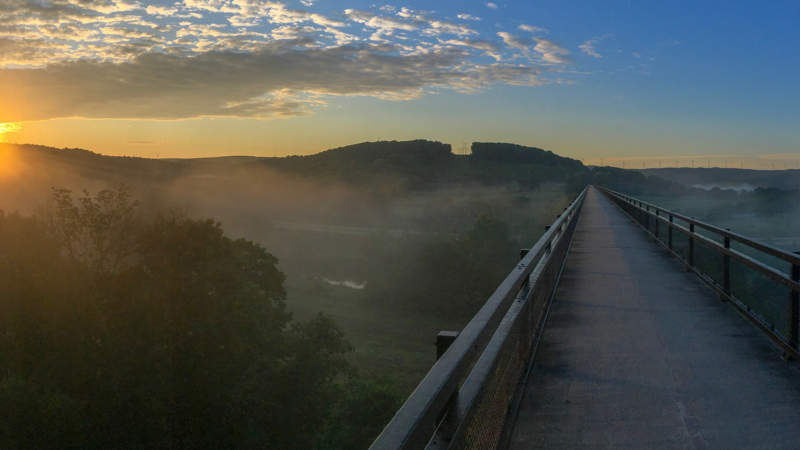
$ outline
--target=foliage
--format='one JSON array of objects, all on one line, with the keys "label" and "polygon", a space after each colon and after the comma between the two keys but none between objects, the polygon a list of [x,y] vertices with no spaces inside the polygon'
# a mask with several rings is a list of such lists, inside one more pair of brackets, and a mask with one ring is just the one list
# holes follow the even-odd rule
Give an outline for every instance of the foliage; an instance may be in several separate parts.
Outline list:
[{"label": "foliage", "polygon": [[515,144],[505,143],[489,143],[473,142],[471,148],[472,158],[481,161],[493,161],[518,164],[538,164],[551,167],[560,167],[575,170],[580,170],[584,168],[580,161],[559,156],[550,151],[534,147],[528,147]]},{"label": "foliage", "polygon": [[[261,448],[311,448],[330,428],[334,415],[357,414],[359,398],[351,390],[343,411],[332,411],[345,380],[360,384],[346,359],[351,347],[333,321],[321,315],[307,322],[294,322],[285,307],[284,275],[277,269],[277,259],[256,243],[227,238],[218,222],[175,216],[143,218],[126,190],[107,191],[74,199],[69,191],[55,190],[53,208],[47,219],[0,213],[0,435],[0,448],[256,447]],[[335,442],[364,442],[364,436],[336,436]],[[373,397],[389,408],[394,405],[377,388]],[[386,421],[387,410],[374,416]]]},{"label": "foliage", "polygon": [[379,292],[375,297],[393,302],[394,306],[406,311],[412,310],[419,314],[435,314],[467,319],[473,315],[507,274],[515,262],[519,249],[510,237],[508,225],[487,213],[477,217],[470,228],[452,238],[431,240],[419,248],[418,252],[404,255],[408,260],[404,270],[395,273],[386,291]]},{"label": "foliage", "polygon": [[368,448],[371,443],[380,432],[396,410],[401,406],[400,398],[392,387],[396,383],[391,380],[360,377],[351,377],[346,383],[342,384],[332,409],[333,415],[317,442],[317,447],[321,449],[351,449]]},{"label": "foliage", "polygon": [[76,205],[69,190],[54,188],[52,198],[55,207],[50,213],[48,219],[50,231],[59,239],[69,257],[87,264],[91,270],[100,273],[117,272],[127,257],[134,253],[134,243],[135,212],[139,204],[131,200],[129,192],[122,190],[104,190],[98,193],[96,197],[92,197],[84,190],[84,196],[79,198]]},{"label": "foliage", "polygon": [[264,163],[272,167],[297,173],[310,178],[344,182],[357,185],[368,185],[377,190],[387,190],[391,193],[404,190],[422,190],[440,186],[462,183],[470,184],[511,185],[527,188],[533,188],[546,181],[563,181],[577,173],[587,171],[580,161],[562,157],[538,148],[501,143],[472,143],[472,155],[454,155],[449,144],[422,140],[408,141],[391,141],[367,142],[330,150],[314,155],[283,158],[264,158]]}]

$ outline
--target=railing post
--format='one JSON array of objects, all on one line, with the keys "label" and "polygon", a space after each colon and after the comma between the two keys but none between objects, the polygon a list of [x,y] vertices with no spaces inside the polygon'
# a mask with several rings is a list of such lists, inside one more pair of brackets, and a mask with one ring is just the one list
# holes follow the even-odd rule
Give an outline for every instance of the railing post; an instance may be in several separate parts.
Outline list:
[{"label": "railing post", "polygon": [[[791,321],[790,326],[790,344],[794,349],[798,349],[800,334],[798,330],[800,326],[800,294],[792,288],[790,296],[790,307],[791,311],[790,318]],[[792,280],[796,282],[800,282],[800,265],[796,264],[792,264],[791,271]],[[800,254],[800,251],[797,251],[796,254]]]},{"label": "railing post", "polygon": [[695,264],[694,263],[694,241],[695,225],[692,223],[690,223],[689,226],[690,233],[688,237],[689,238],[688,245],[688,250],[689,268],[693,268]]},{"label": "railing post", "polygon": [[674,221],[674,219],[672,215],[670,213],[669,217],[668,236],[668,248],[671,249],[673,248],[673,232],[672,225]]},{"label": "railing post", "polygon": [[[724,253],[723,258],[723,290],[725,294],[729,295],[731,294],[730,265],[730,255]],[[726,250],[730,249],[730,236],[724,236],[724,246]],[[726,299],[722,296],[723,301]],[[730,231],[730,229],[726,229],[726,231]]]},{"label": "railing post", "polygon": [[436,360],[440,359],[455,340],[460,332],[454,331],[440,331],[436,337]]},{"label": "railing post", "polygon": [[657,239],[659,238],[660,220],[659,210],[657,208],[655,211],[655,234]]}]

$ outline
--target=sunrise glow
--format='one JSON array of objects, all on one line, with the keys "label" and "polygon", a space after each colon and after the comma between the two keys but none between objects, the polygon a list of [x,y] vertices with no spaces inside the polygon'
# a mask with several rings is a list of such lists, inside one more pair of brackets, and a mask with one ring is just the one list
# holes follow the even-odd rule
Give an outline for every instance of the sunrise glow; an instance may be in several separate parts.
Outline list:
[{"label": "sunrise glow", "polygon": [[21,124],[13,122],[8,122],[6,123],[0,123],[0,142],[6,142],[6,138],[7,134],[11,133],[16,132],[22,129]]}]

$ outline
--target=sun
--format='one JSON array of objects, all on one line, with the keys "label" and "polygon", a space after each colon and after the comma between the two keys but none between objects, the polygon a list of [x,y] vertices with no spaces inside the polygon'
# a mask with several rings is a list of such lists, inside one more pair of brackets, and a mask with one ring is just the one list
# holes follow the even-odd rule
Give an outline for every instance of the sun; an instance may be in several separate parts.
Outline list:
[{"label": "sun", "polygon": [[20,131],[22,127],[20,123],[12,122],[7,122],[3,123],[0,123],[0,142],[5,142],[5,135],[9,133]]}]

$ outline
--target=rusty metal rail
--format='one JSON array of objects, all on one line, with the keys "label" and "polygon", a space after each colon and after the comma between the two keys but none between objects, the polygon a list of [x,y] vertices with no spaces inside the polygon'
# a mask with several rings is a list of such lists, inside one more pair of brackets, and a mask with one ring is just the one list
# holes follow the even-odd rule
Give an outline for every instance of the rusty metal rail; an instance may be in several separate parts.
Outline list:
[{"label": "rusty metal rail", "polygon": [[496,448],[508,433],[508,418],[514,414],[514,401],[518,396],[522,380],[544,324],[552,295],[556,287],[586,192],[585,188],[571,203],[519,262],[433,366],[371,446],[375,449],[469,448]]},{"label": "rusty metal rail", "polygon": [[[788,252],[765,243],[673,211],[662,208],[627,195],[602,187],[597,187],[650,233],[667,249],[684,262],[689,270],[693,271],[718,292],[722,299],[729,301],[764,331],[789,355],[799,359],[798,347],[800,343],[800,255]],[[789,289],[781,316],[785,323],[779,324],[766,318],[752,302],[745,302],[732,291],[732,260]],[[698,243],[717,254],[721,276],[714,277],[698,268],[697,261]],[[686,257],[675,249],[673,231],[677,231],[688,238],[688,247]],[[785,272],[762,261],[755,255],[764,255],[786,263],[789,269]],[[732,242],[737,243],[755,256],[748,255],[731,247]],[[712,237],[699,234],[699,228],[708,232]],[[714,241],[713,236],[717,237],[721,242]]]}]

